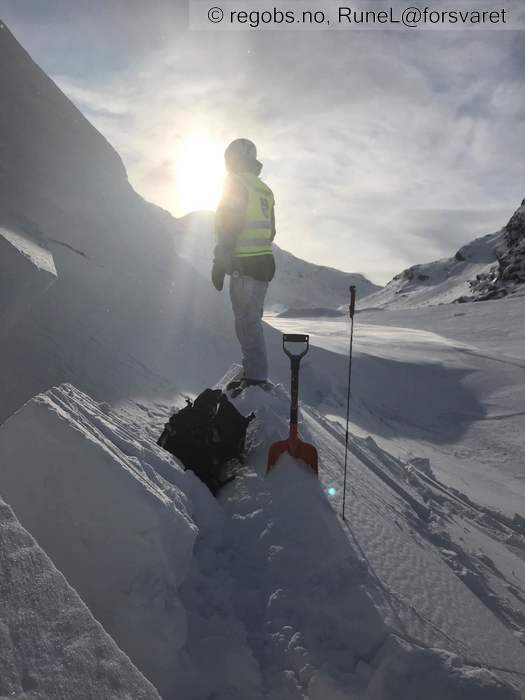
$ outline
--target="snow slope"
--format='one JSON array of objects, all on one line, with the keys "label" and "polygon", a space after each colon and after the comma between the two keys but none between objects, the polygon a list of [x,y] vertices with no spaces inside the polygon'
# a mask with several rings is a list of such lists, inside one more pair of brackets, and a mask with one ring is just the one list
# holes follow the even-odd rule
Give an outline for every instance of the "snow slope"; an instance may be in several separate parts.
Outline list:
[{"label": "snow slope", "polygon": [[0,566],[2,573],[0,585],[0,694],[3,698],[59,698],[123,700],[133,697],[139,700],[159,700],[159,696],[153,687],[131,663],[104,630],[40,547],[15,518],[11,509],[0,499]]},{"label": "snow slope", "polygon": [[[525,309],[520,296],[466,306],[449,305],[417,309],[360,312],[356,317],[352,420],[360,435],[371,435],[394,445],[406,456],[413,452],[430,458],[435,471],[453,487],[469,494],[478,501],[512,517],[516,512],[525,517],[525,445],[523,439],[523,408],[525,400]],[[274,318],[271,323],[286,332],[304,332],[312,329],[311,343],[330,352],[330,364],[341,379],[345,376],[349,331],[348,319],[312,320]],[[345,386],[328,383],[327,390],[314,404],[326,414],[341,418],[345,413]]]},{"label": "snow slope", "polygon": [[343,272],[335,269],[310,263],[302,260],[276,246],[275,254],[277,271],[268,293],[268,306],[276,310],[281,309],[299,307],[305,307],[315,308],[322,307],[334,309],[348,302],[348,290],[350,285],[355,285],[361,298],[365,297],[380,289],[361,274]]},{"label": "snow slope", "polygon": [[[449,305],[411,310],[360,312],[357,317],[353,377],[350,453],[362,466],[349,476],[350,492],[359,502],[370,491],[359,486],[363,463],[390,483],[393,477],[415,488],[434,512],[424,536],[436,546],[440,556],[456,575],[518,639],[524,639],[525,605],[525,548],[525,485],[523,428],[525,320],[522,299],[511,296],[507,299],[466,306]],[[348,348],[349,320],[316,320],[311,337],[312,344],[332,353],[331,366],[343,378]],[[344,386],[332,385],[312,410],[341,441],[344,437]],[[457,639],[458,633],[468,628],[468,621],[458,618],[457,628],[447,630],[433,615],[441,603],[433,601],[416,609],[420,620],[428,619],[447,636]],[[392,565],[392,554],[401,546],[397,544],[372,560],[388,581],[399,564]],[[285,332],[303,332],[312,328],[312,320],[275,318],[271,321]],[[335,491],[333,499],[340,501],[341,486],[340,465],[343,458],[340,452],[339,465],[334,464],[332,483],[324,470],[320,477]],[[402,596],[406,600],[424,600],[437,585],[433,575],[420,592]],[[324,453],[335,448],[317,435],[314,440]],[[363,516],[352,521],[353,532],[358,534]],[[424,581],[424,575],[413,568],[414,583]],[[377,514],[385,512],[384,504],[377,504]],[[478,632],[478,640],[487,636]],[[350,510],[355,500],[350,496]]]},{"label": "snow slope", "polygon": [[31,304],[55,282],[57,273],[52,255],[45,244],[13,230],[0,226],[0,317],[2,321],[2,334],[6,334],[16,320],[27,311]]},{"label": "snow slope", "polygon": [[[212,688],[219,692],[222,684],[232,681],[224,668],[219,679],[200,679],[200,657],[217,646],[247,668],[243,675],[249,678],[252,661],[234,622],[219,623],[216,633],[223,637],[199,639],[188,655],[188,606],[180,590],[184,583],[190,587],[187,597],[196,596],[190,582],[198,580],[200,563],[194,553],[198,537],[221,527],[223,518],[213,497],[191,472],[184,473],[168,454],[149,441],[141,440],[122,422],[112,416],[107,405],[100,405],[68,384],[34,398],[0,427],[0,492],[7,498],[22,523],[29,529],[108,632],[167,700],[173,697],[191,698],[194,685],[197,698],[208,697]],[[211,600],[195,602],[206,607],[206,616],[219,620],[226,614],[223,609],[213,613]],[[228,674],[242,673],[232,665]],[[31,667],[36,661],[27,657],[26,662]]]},{"label": "snow slope", "polygon": [[454,257],[413,266],[396,275],[385,287],[367,298],[359,304],[359,308],[407,308],[453,302],[460,297],[469,295],[471,291],[469,284],[478,275],[488,272],[496,263],[496,250],[503,242],[503,233],[499,232],[477,239],[460,249]]},{"label": "snow slope", "polygon": [[5,71],[0,86],[0,132],[2,136],[2,187],[0,191],[0,225],[21,236],[45,242],[53,256],[58,278],[55,284],[19,317],[0,347],[0,361],[3,371],[0,399],[0,420],[4,420],[31,397],[53,385],[70,380],[96,398],[108,400],[149,393],[169,387],[175,364],[185,361],[190,378],[201,374],[205,382],[215,381],[217,372],[206,372],[207,334],[214,339],[220,352],[227,357],[234,347],[229,330],[228,300],[216,294],[211,285],[195,275],[194,269],[176,254],[177,222],[166,212],[144,201],[131,187],[119,156],[21,47],[3,24],[0,29],[0,61]]},{"label": "snow slope", "polygon": [[[196,529],[185,511],[185,500],[181,496],[178,509],[161,489],[143,477],[143,470],[133,452],[141,454],[141,448],[124,435],[112,434],[113,442],[104,438],[104,434],[111,426],[99,407],[68,385],[33,399],[0,428],[0,451],[3,468],[0,480],[0,491],[15,510],[19,519],[36,536],[38,541],[117,642],[153,682],[162,694],[173,684],[178,669],[172,660],[180,646],[186,616],[175,592],[188,567]],[[128,446],[128,454],[123,456],[118,443]],[[90,550],[96,550],[96,562],[89,557]],[[29,425],[31,429],[31,442],[25,438]]]},{"label": "snow slope", "polygon": [[[373,599],[382,601],[379,605],[381,619],[398,634],[425,647],[442,647],[466,657],[475,665],[516,670],[511,677],[523,685],[522,671],[525,658],[525,650],[514,634],[516,627],[499,621],[453,569],[442,550],[456,546],[441,532],[447,519],[457,517],[459,528],[465,513],[452,516],[445,498],[440,505],[439,493],[425,504],[421,491],[408,484],[406,472],[401,463],[378,447],[374,440],[354,437],[351,449],[346,524],[336,520],[315,480],[311,482],[319,503],[302,487],[295,487],[287,465],[280,465],[268,480],[253,487],[270,493],[277,506],[268,526],[266,505],[258,516],[259,503],[252,505],[253,499],[233,497],[233,510],[240,508],[250,521],[258,517],[261,521],[261,535],[268,538],[268,562],[273,551],[279,562],[275,567],[276,582],[290,577],[292,593],[286,598],[296,600],[295,588],[306,588],[305,600],[315,600],[320,619],[315,622],[301,620],[300,636],[309,639],[330,612],[314,588],[326,586],[334,603],[334,618],[345,609],[345,598],[337,584],[346,588],[354,579],[351,573],[339,571],[336,542],[340,541],[344,561],[352,560],[352,548],[359,553],[366,570],[359,580]],[[328,422],[316,409],[304,408],[303,436],[318,447],[321,457],[320,480],[336,511],[340,511],[342,491],[343,433],[336,424]],[[258,410],[261,447],[250,460],[260,475],[264,472],[267,445],[286,434],[286,402],[279,408],[254,396],[238,401],[244,411],[256,406]],[[355,650],[362,642],[360,635],[364,625],[339,626],[327,621],[329,629],[338,630],[343,637],[330,642],[337,648]],[[514,578],[511,582],[523,588],[525,577],[524,561],[513,555]],[[278,547],[281,531],[301,540],[302,545]],[[249,482],[235,485],[241,492],[251,488]],[[435,697],[449,697],[439,685]],[[352,620],[352,613],[341,613],[346,623]],[[300,601],[297,606],[304,616],[304,604]],[[410,697],[408,686],[400,697]],[[523,623],[518,610],[515,618]],[[525,541],[517,536],[523,548]],[[365,627],[374,630],[369,621]],[[270,484],[277,478],[275,489]]]}]

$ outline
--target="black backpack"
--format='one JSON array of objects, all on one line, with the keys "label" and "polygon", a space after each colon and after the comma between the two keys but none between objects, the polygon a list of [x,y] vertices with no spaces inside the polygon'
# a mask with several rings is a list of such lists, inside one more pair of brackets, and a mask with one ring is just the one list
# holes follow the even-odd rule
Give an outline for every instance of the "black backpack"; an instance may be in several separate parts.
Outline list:
[{"label": "black backpack", "polygon": [[243,416],[220,389],[205,389],[194,401],[186,400],[187,405],[172,415],[157,443],[179,459],[186,469],[191,469],[208,487],[214,496],[222,486],[233,478],[224,476],[224,467],[231,460],[236,459],[241,460],[244,452],[247,427],[255,415]]}]

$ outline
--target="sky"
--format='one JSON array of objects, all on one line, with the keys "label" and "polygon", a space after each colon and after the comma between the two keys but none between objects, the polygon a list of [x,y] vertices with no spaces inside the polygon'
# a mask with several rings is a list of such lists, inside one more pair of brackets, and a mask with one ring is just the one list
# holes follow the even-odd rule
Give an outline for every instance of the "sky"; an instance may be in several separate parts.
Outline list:
[{"label": "sky", "polygon": [[470,239],[499,230],[525,196],[525,89],[525,45],[523,31],[502,30],[436,31],[198,31],[190,29],[186,2],[175,0],[74,0],[0,0],[0,16],[24,47],[120,153],[133,186],[142,196],[179,216],[212,203],[222,176],[222,152],[229,141],[242,135],[255,141],[264,167],[262,175],[275,192],[278,244],[296,255],[312,262],[366,275],[380,285],[409,265],[449,256]]}]

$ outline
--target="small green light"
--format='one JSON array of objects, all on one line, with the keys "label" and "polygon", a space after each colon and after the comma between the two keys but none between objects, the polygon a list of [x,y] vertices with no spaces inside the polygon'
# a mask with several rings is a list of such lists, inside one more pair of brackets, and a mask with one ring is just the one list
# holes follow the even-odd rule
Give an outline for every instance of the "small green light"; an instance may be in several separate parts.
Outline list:
[{"label": "small green light", "polygon": [[329,496],[335,496],[337,493],[337,489],[334,487],[329,487],[327,491]]}]

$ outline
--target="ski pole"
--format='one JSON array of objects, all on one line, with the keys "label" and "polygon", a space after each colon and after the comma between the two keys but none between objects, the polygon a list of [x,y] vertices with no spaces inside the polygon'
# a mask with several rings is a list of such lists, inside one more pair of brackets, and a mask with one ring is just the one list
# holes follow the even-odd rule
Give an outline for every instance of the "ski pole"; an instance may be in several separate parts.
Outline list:
[{"label": "ski pole", "polygon": [[352,356],[353,346],[354,324],[354,319],[356,296],[356,289],[355,285],[349,286],[350,296],[349,313],[351,325],[349,352],[348,377],[347,396],[346,426],[345,441],[344,479],[343,490],[342,515],[343,520],[345,520],[346,485],[347,481],[347,470],[348,448],[349,424],[350,398],[350,393],[352,370]]}]

